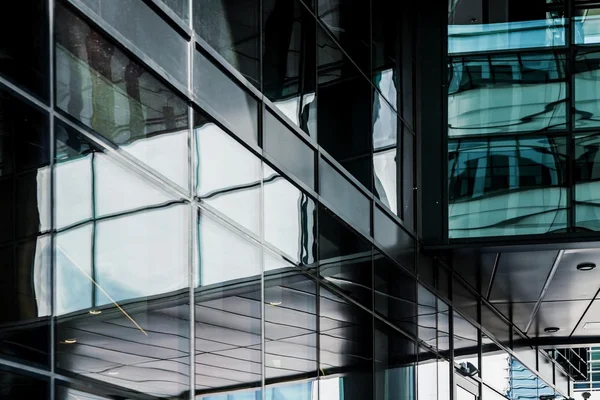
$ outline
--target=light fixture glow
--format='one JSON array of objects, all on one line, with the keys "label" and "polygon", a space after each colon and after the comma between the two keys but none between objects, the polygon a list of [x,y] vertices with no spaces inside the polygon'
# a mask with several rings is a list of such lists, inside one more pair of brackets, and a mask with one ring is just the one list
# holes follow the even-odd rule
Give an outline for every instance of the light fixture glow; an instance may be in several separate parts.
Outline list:
[{"label": "light fixture glow", "polygon": [[111,375],[118,375],[119,373],[115,371],[110,371],[106,374]]},{"label": "light fixture glow", "polygon": [[65,340],[60,342],[60,343],[67,344],[73,344],[77,342],[77,340],[73,338],[69,339],[65,339]]},{"label": "light fixture glow", "polygon": [[589,262],[585,262],[577,265],[577,270],[582,271],[590,271],[596,268],[596,265],[593,263]]},{"label": "light fixture glow", "polygon": [[102,311],[98,310],[91,310],[90,309],[89,314],[94,315],[98,315],[102,313]]},{"label": "light fixture glow", "polygon": [[269,305],[274,306],[278,306],[282,304],[282,302],[280,301],[276,302],[269,302]]}]

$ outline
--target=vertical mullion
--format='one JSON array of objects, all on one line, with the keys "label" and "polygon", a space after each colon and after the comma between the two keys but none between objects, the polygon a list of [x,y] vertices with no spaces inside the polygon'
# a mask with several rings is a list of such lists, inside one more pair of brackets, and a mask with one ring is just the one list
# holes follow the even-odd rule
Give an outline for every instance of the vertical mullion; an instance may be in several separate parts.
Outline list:
[{"label": "vertical mullion", "polygon": [[55,285],[56,279],[54,250],[55,246],[55,190],[54,186],[55,180],[55,144],[54,125],[55,123],[53,114],[55,98],[54,91],[54,4],[54,0],[48,0],[48,59],[49,77],[48,81],[49,87],[49,100],[50,112],[48,113],[49,123],[49,147],[50,155],[49,159],[50,167],[50,264],[50,294],[51,298],[50,303],[50,333],[49,337],[50,343],[50,400],[55,400],[55,366],[56,352],[55,345],[56,341],[55,334],[56,325],[55,314],[56,296]]},{"label": "vertical mullion", "polygon": [[574,86],[573,77],[574,60],[576,53],[576,49],[573,45],[574,24],[572,19],[574,14],[574,0],[570,0],[566,2],[565,19],[566,28],[565,33],[565,42],[567,46],[565,79],[566,93],[566,101],[565,106],[566,110],[567,136],[567,185],[568,189],[567,194],[567,231],[574,231],[576,223],[575,197],[574,166],[575,151],[574,140],[574,123],[573,119],[574,103]]},{"label": "vertical mullion", "polygon": [[[197,242],[198,210],[193,203],[188,206],[190,214],[188,218],[189,227],[188,234],[188,262],[189,270],[188,274],[189,302],[189,318],[190,322],[189,329],[189,383],[190,387],[189,394],[189,400],[195,400],[195,340],[196,336],[195,309],[195,263],[196,259],[195,248]],[[188,193],[190,193],[192,200],[195,196],[195,185],[196,177],[194,165],[194,157],[196,146],[194,132],[194,121],[193,117],[194,113],[191,103],[188,103],[188,162],[189,172]],[[188,97],[193,99],[193,63],[195,47],[195,33],[193,23],[193,0],[189,0],[188,7],[188,24],[191,34],[187,49],[187,83]]]}]

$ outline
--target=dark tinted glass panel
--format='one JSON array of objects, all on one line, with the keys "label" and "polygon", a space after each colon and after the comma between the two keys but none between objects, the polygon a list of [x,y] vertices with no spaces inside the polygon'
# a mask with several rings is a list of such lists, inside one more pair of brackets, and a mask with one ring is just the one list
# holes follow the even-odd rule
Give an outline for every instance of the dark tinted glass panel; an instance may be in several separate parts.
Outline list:
[{"label": "dark tinted glass panel", "polygon": [[566,185],[567,151],[567,143],[565,138],[544,137],[534,138],[528,137],[469,141],[451,140],[449,144],[449,234],[450,238],[473,237],[548,233],[566,228],[567,189]]},{"label": "dark tinted glass panel", "polygon": [[[317,307],[316,282],[308,277],[296,267],[291,266],[278,257],[265,253],[271,260],[265,259],[264,286],[265,316],[265,378],[268,380],[286,377],[291,378],[295,376],[317,377]],[[292,387],[273,389],[275,392],[282,391],[279,395],[296,393],[303,396],[294,398],[310,400],[310,387],[296,384],[296,391]],[[273,399],[279,398],[274,395]]]},{"label": "dark tinted glass panel", "polygon": [[[185,87],[187,83],[187,42],[164,20],[143,2],[135,0],[122,0],[118,2],[102,0],[82,0],[89,7],[102,19],[155,62]],[[59,20],[57,26],[57,34],[62,24]],[[103,46],[101,52],[108,50]]]},{"label": "dark tinted glass panel", "polygon": [[262,177],[261,160],[231,136],[224,131],[198,111],[195,115],[194,128],[195,142],[194,159],[195,175],[196,179],[194,191],[196,196],[203,202],[208,204],[257,235],[260,233],[261,181]]},{"label": "dark tinted glass panel", "polygon": [[324,199],[335,207],[345,218],[353,223],[355,228],[360,230],[365,233],[370,232],[370,202],[368,198],[326,161],[320,157],[319,162],[319,192]]},{"label": "dark tinted glass panel", "polygon": [[0,370],[0,398],[8,400],[33,399],[46,399],[50,398],[50,386],[48,381],[41,378],[37,378],[30,375],[19,374],[12,372]]},{"label": "dark tinted glass panel", "polygon": [[374,307],[375,311],[410,334],[416,335],[416,280],[400,267],[378,251],[374,251],[374,278],[375,302]]},{"label": "dark tinted glass panel", "polygon": [[9,241],[37,234],[50,228],[50,215],[49,211],[50,197],[49,186],[50,172],[48,167],[50,154],[49,149],[48,117],[46,113],[39,110],[0,88],[0,240],[0,244]]},{"label": "dark tinted glass panel", "polygon": [[453,277],[452,284],[452,300],[453,306],[457,309],[463,314],[475,321],[479,321],[478,312],[478,297],[461,282],[454,278]]},{"label": "dark tinted glass panel", "polygon": [[376,206],[374,209],[374,238],[378,245],[391,257],[409,271],[414,271],[415,267],[415,242],[413,238],[409,236],[407,232],[380,208]]},{"label": "dark tinted glass panel", "polygon": [[314,264],[316,253],[316,206],[314,200],[290,183],[281,175],[264,164],[264,179],[263,183],[264,191],[264,234],[265,240],[279,248],[293,260],[301,264],[310,265]]},{"label": "dark tinted glass panel", "polygon": [[415,145],[415,138],[412,132],[405,128],[403,129],[402,158],[402,218],[406,227],[413,233],[415,230],[415,173],[414,166],[416,154]]},{"label": "dark tinted glass panel", "polygon": [[197,34],[203,39],[226,60],[256,86],[260,86],[260,67],[259,63],[260,55],[260,4],[259,0],[195,0],[193,4],[193,25]]},{"label": "dark tinted glass panel", "polygon": [[364,71],[368,71],[371,57],[370,52],[370,38],[371,34],[370,23],[370,2],[355,0],[317,0],[318,16],[328,29],[337,39],[341,46]]},{"label": "dark tinted glass panel", "polygon": [[371,307],[372,301],[372,258],[371,245],[349,229],[344,223],[321,205],[319,211],[319,274],[355,298],[367,307]]},{"label": "dark tinted glass panel", "polygon": [[6,245],[0,248],[0,269],[2,276],[0,283],[0,354],[6,357],[23,359],[30,363],[40,364],[47,366],[49,357],[51,300],[51,261],[50,236],[42,236],[19,244]]},{"label": "dark tinted glass panel", "polygon": [[316,29],[315,20],[305,7],[297,0],[266,0],[262,2],[263,12],[263,93],[293,122],[311,136],[316,136],[316,104],[315,100],[316,82]]},{"label": "dark tinted glass panel", "polygon": [[340,400],[361,400],[373,397],[373,319],[372,315],[328,291],[325,287],[320,286],[320,370],[319,393],[321,399]]},{"label": "dark tinted glass panel", "polygon": [[399,74],[399,67],[402,63],[401,52],[402,41],[401,36],[402,16],[397,13],[391,13],[389,8],[393,6],[393,1],[387,0],[372,0],[371,5],[372,21],[378,21],[371,26],[372,32],[372,56],[373,82],[380,90],[385,98],[396,108],[397,102],[397,95],[400,83]]},{"label": "dark tinted glass panel", "polygon": [[172,10],[178,16],[186,22],[190,21],[189,20],[189,4],[191,0],[160,0]]},{"label": "dark tinted glass panel", "polygon": [[372,129],[374,152],[373,157],[374,179],[374,186],[373,190],[378,199],[391,210],[394,214],[398,214],[398,170],[400,163],[397,146],[398,140],[398,118],[396,113],[384,99],[381,95],[377,95],[373,104],[373,131]]},{"label": "dark tinted glass panel", "polygon": [[452,339],[450,336],[450,309],[447,303],[443,302],[438,297],[437,302],[437,321],[438,331],[437,333],[438,349],[441,355],[450,359],[449,348],[450,350],[450,342]]},{"label": "dark tinted glass panel", "polygon": [[418,335],[419,339],[433,347],[437,347],[437,300],[434,294],[419,284],[418,287],[418,306],[417,310],[418,312],[417,318],[418,322]]},{"label": "dark tinted glass panel", "polygon": [[48,5],[46,0],[26,0],[15,2],[8,2],[3,4],[3,10],[0,16],[0,69],[0,75],[47,101],[48,97],[49,56],[48,45]]},{"label": "dark tinted glass panel", "polygon": [[448,116],[449,137],[475,134],[532,131],[564,128],[566,120],[566,98],[565,57],[558,53],[527,53],[511,55],[459,57],[449,59]]},{"label": "dark tinted glass panel", "polygon": [[499,316],[497,312],[490,307],[482,303],[481,308],[481,326],[491,333],[498,342],[507,347],[510,347],[511,333],[511,327]]},{"label": "dark tinted glass panel", "polygon": [[544,0],[530,1],[527,7],[523,7],[522,3],[514,0],[485,0],[480,2],[471,2],[449,1],[448,30],[449,41],[448,46],[449,53],[455,53],[540,47],[551,47],[565,45],[565,2],[548,2]]},{"label": "dark tinted glass panel", "polygon": [[256,144],[258,140],[258,107],[256,99],[235,83],[199,51],[194,52],[194,95],[202,107],[210,111],[220,119],[218,121],[244,140],[252,144]]},{"label": "dark tinted glass panel", "polygon": [[371,130],[372,96],[372,87],[370,83],[348,59],[323,30],[319,28],[318,35],[318,91],[319,95],[318,104],[318,140],[320,145],[357,179],[367,188],[371,188],[372,150]]},{"label": "dark tinted glass panel", "polygon": [[[187,105],[161,82],[143,68],[141,64],[128,56],[80,18],[59,3],[56,9],[56,101],[58,107],[134,157],[145,163],[173,182],[184,188],[188,187],[188,158]],[[116,14],[122,11],[114,10]]]},{"label": "dark tinted glass panel", "polygon": [[314,182],[315,174],[314,170],[315,162],[315,152],[289,128],[270,112],[265,113],[263,136],[263,147],[265,151],[290,172],[292,173],[310,187],[314,189]]},{"label": "dark tinted glass panel", "polygon": [[392,329],[376,319],[375,324],[375,346],[374,350],[375,366],[375,394],[374,399],[379,400],[389,399],[410,400],[415,399],[416,395],[415,386],[415,374],[416,352],[415,344],[400,333]]}]

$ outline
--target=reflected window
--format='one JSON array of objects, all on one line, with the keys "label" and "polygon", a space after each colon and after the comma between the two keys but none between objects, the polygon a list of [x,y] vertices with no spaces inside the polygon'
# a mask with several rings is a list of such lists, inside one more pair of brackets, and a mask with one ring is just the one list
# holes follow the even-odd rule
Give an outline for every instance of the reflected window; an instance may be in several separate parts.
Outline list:
[{"label": "reflected window", "polygon": [[418,356],[417,373],[417,392],[419,400],[438,400],[438,375],[438,360],[435,354],[429,352],[420,347]]},{"label": "reflected window", "polygon": [[[514,383],[513,375],[515,371],[515,367],[518,362],[507,353],[486,337],[482,340],[482,354],[481,377],[484,383],[503,395],[508,396],[512,383]],[[516,369],[520,371],[521,368]]]},{"label": "reflected window", "polygon": [[283,251],[295,261],[305,265],[311,265],[315,261],[316,243],[316,207],[313,199],[290,183],[283,176],[263,163],[264,175],[264,235],[266,240]]},{"label": "reflected window", "polygon": [[248,0],[244,1],[226,0],[215,1],[211,0],[193,0],[193,25],[197,34],[203,39],[236,69],[242,73],[255,86],[260,87],[260,5],[259,0]]},{"label": "reflected window", "polygon": [[195,115],[194,130],[196,148],[194,152],[194,161],[196,181],[194,191],[196,196],[203,202],[208,204],[224,214],[255,234],[259,235],[260,217],[260,202],[262,174],[260,159],[202,114],[198,111]]},{"label": "reflected window", "polygon": [[385,101],[381,95],[377,95],[375,99],[373,107],[373,142],[374,150],[373,157],[374,179],[374,193],[381,202],[389,208],[394,214],[398,213],[398,180],[399,171],[398,169],[401,164],[397,158],[398,124],[398,118],[394,109]]},{"label": "reflected window", "polygon": [[573,117],[576,128],[587,128],[600,126],[600,108],[599,93],[597,85],[598,75],[600,71],[599,65],[600,59],[600,52],[584,48],[577,50],[574,62],[574,113]]},{"label": "reflected window", "polygon": [[4,370],[0,370],[0,398],[8,400],[33,399],[46,399],[50,398],[50,383],[48,379],[22,372],[20,373]]},{"label": "reflected window", "polygon": [[566,174],[567,162],[566,139],[553,137],[533,138],[522,138],[477,140],[470,141],[452,140],[449,144],[449,219],[450,238],[546,233],[560,230],[566,228],[566,213],[567,201]]},{"label": "reflected window", "polygon": [[464,53],[468,52],[562,46],[565,45],[565,1],[552,2],[545,0],[530,0],[525,8],[518,0],[486,0],[479,2],[465,2],[458,0],[449,0],[448,19],[448,47],[449,53]]},{"label": "reflected window", "polygon": [[455,366],[463,376],[475,376],[479,375],[479,330],[459,314],[455,312],[453,318],[454,346]]},{"label": "reflected window", "polygon": [[311,136],[316,137],[316,104],[315,100],[316,90],[316,71],[314,67],[316,63],[316,32],[315,19],[298,0],[266,0],[262,2],[263,16],[263,92],[275,105],[284,114],[294,123]]},{"label": "reflected window", "polygon": [[377,320],[375,320],[375,347],[374,351],[375,365],[375,400],[381,400],[397,398],[405,400],[414,400],[416,396],[415,389],[415,364],[417,359],[416,354],[416,347],[414,343],[403,335]]},{"label": "reflected window", "polygon": [[187,104],[150,73],[138,62],[130,57],[88,24],[58,2],[56,9],[56,59],[55,63],[56,83],[56,103],[58,107],[134,157],[145,163],[173,182],[184,188],[188,187],[188,159]]},{"label": "reflected window", "polygon": [[476,134],[537,131],[549,129],[564,129],[566,121],[566,67],[564,55],[557,53],[526,53],[510,55],[483,55],[449,58],[448,113],[449,137],[463,137]]}]

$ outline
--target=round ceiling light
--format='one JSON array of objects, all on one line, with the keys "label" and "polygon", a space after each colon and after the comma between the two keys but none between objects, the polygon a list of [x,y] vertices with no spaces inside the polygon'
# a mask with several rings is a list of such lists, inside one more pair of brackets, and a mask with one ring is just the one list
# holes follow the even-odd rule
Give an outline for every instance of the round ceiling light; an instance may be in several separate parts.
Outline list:
[{"label": "round ceiling light", "polygon": [[555,333],[559,331],[561,329],[557,327],[548,327],[544,329],[544,332],[549,333]]},{"label": "round ceiling light", "polygon": [[589,262],[585,262],[577,265],[577,270],[582,271],[588,271],[592,270],[596,268],[596,264]]}]

